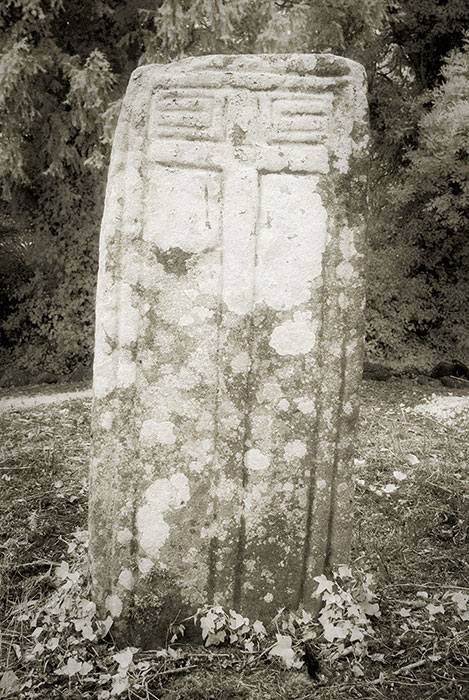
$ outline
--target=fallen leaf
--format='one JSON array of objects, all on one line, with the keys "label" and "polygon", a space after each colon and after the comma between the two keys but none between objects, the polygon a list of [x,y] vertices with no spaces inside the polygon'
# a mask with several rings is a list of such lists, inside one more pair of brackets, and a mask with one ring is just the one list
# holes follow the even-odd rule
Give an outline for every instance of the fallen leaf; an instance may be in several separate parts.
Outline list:
[{"label": "fallen leaf", "polygon": [[7,698],[14,694],[18,692],[20,688],[20,684],[19,680],[16,675],[13,671],[7,670],[2,675],[0,678],[0,698]]},{"label": "fallen leaf", "polygon": [[400,471],[397,470],[393,472],[393,475],[396,480],[401,481],[407,478],[407,475],[404,473]]}]

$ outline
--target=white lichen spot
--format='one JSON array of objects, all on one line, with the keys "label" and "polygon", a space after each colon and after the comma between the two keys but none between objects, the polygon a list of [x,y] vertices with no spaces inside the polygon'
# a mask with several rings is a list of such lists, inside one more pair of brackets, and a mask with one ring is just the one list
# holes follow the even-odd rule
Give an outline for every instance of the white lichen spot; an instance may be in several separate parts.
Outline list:
[{"label": "white lichen spot", "polygon": [[302,397],[295,400],[298,410],[305,415],[310,414],[315,412],[315,404],[314,400],[306,397]]},{"label": "white lichen spot", "polygon": [[149,419],[143,422],[140,432],[140,439],[143,445],[147,447],[151,447],[157,442],[164,445],[172,445],[176,440],[174,433],[174,424],[170,421],[157,421],[153,419]]},{"label": "white lichen spot", "polygon": [[211,462],[213,458],[213,440],[209,438],[202,439],[196,439],[188,440],[181,445],[181,453],[196,462],[202,465],[205,465]]},{"label": "white lichen spot", "polygon": [[193,566],[199,559],[199,551],[198,549],[194,547],[190,547],[184,555],[183,554],[182,560],[184,563],[189,564]]},{"label": "white lichen spot", "polygon": [[119,544],[124,545],[128,544],[132,539],[133,536],[131,531],[127,528],[123,528],[125,529],[119,531],[117,535],[117,540]]},{"label": "white lichen spot", "polygon": [[209,433],[213,430],[214,426],[214,421],[212,413],[208,411],[200,411],[195,425],[196,430],[205,434]]},{"label": "white lichen spot", "polygon": [[178,382],[183,389],[189,390],[193,388],[198,384],[199,380],[199,376],[194,372],[186,367],[182,367],[179,372],[177,376]]},{"label": "white lichen spot", "polygon": [[232,369],[234,373],[247,372],[250,366],[250,359],[249,354],[245,351],[244,351],[237,354],[232,360],[230,364]]},{"label": "white lichen spot", "polygon": [[134,580],[133,573],[128,569],[124,569],[121,573],[119,577],[118,582],[122,587],[128,590],[132,590],[134,585]]},{"label": "white lichen spot", "polygon": [[99,421],[101,425],[105,430],[111,430],[114,414],[110,411],[106,411],[101,414]]},{"label": "white lichen spot", "polygon": [[290,482],[285,482],[282,487],[282,491],[285,493],[289,493],[291,494],[294,490],[294,485]]},{"label": "white lichen spot", "polygon": [[193,324],[194,323],[194,319],[192,316],[188,315],[183,315],[179,320],[178,325],[181,326],[188,326]]},{"label": "white lichen spot", "polygon": [[197,298],[198,294],[198,292],[196,289],[190,288],[185,287],[183,291],[184,295],[186,296],[193,301]]},{"label": "white lichen spot", "polygon": [[198,270],[197,281],[198,288],[200,293],[209,296],[216,296],[219,290],[220,266],[219,260],[217,258],[211,265],[209,261],[206,261],[205,265]]},{"label": "white lichen spot", "polygon": [[249,470],[254,471],[259,471],[264,470],[268,468],[270,462],[268,457],[256,448],[252,448],[246,452],[244,460],[245,465]]},{"label": "white lichen spot", "polygon": [[193,309],[193,313],[196,315],[199,320],[203,321],[209,319],[213,317],[215,312],[211,309],[209,309],[205,307],[197,307]]},{"label": "white lichen spot", "polygon": [[[245,493],[243,497],[243,513],[246,518],[251,524],[268,505],[271,499],[273,489],[272,485],[265,480],[263,480],[256,483],[251,483],[250,487]],[[259,525],[256,529],[256,534],[260,541],[265,533],[262,532],[262,527]]]},{"label": "white lichen spot", "polygon": [[351,402],[349,401],[347,402],[346,402],[343,408],[345,414],[347,415],[351,415],[353,412],[353,406]]},{"label": "white lichen spot", "polygon": [[340,251],[344,260],[348,260],[357,254],[357,251],[354,244],[354,234],[356,233],[356,229],[342,229],[339,244]]},{"label": "white lichen spot", "polygon": [[343,310],[346,310],[349,306],[349,300],[347,296],[342,291],[339,295],[338,299],[338,303],[339,307]]},{"label": "white lichen spot", "polygon": [[194,460],[189,463],[189,470],[193,473],[200,474],[204,470],[205,464]]},{"label": "white lichen spot", "polygon": [[119,316],[118,331],[118,336],[119,346],[123,346],[128,345],[136,340],[138,336],[139,320],[139,312],[132,305],[132,299],[133,295],[131,286],[121,281],[119,285],[119,308],[123,310]]},{"label": "white lichen spot", "polygon": [[323,479],[318,479],[316,483],[317,489],[320,491],[324,489],[327,485],[327,482]]},{"label": "white lichen spot", "polygon": [[238,482],[221,475],[215,488],[215,496],[217,502],[228,501],[232,501],[239,493],[239,486]]},{"label": "white lichen spot", "polygon": [[263,598],[266,603],[270,603],[273,601],[273,597],[272,593],[267,593]]},{"label": "white lichen spot", "polygon": [[218,526],[216,522],[214,521],[207,527],[202,527],[200,532],[200,536],[202,539],[207,538],[211,539],[212,538],[216,536],[218,531]]},{"label": "white lichen spot", "polygon": [[308,353],[312,350],[315,344],[319,321],[312,319],[312,313],[307,311],[299,311],[294,314],[293,320],[288,320],[276,327],[272,332],[269,344],[279,355],[295,355]]},{"label": "white lichen spot", "polygon": [[241,422],[240,417],[239,419],[237,415],[232,414],[221,419],[221,423],[224,428],[228,430],[235,430],[240,426]]},{"label": "white lichen spot", "polygon": [[106,610],[109,611],[112,618],[116,618],[120,616],[122,612],[123,605],[121,599],[116,595],[111,595],[106,598],[105,603]]},{"label": "white lichen spot", "polygon": [[137,511],[136,521],[139,542],[143,550],[154,561],[158,556],[159,551],[166,541],[170,532],[169,525],[164,521],[164,516],[167,511],[176,510],[184,506],[190,496],[189,483],[187,477],[182,473],[176,473],[169,479],[158,479],[145,490],[145,503]]},{"label": "white lichen spot", "polygon": [[261,391],[257,395],[259,403],[268,402],[276,402],[283,397],[283,391],[278,383],[274,382],[266,382],[262,387]]},{"label": "white lichen spot", "polygon": [[344,261],[338,265],[336,269],[336,273],[338,278],[348,282],[350,281],[354,273],[354,269],[353,265],[349,262]]},{"label": "white lichen spot", "polygon": [[301,458],[305,456],[307,452],[307,448],[304,442],[297,440],[289,442],[285,444],[284,451],[285,460],[290,461],[296,458]]},{"label": "white lichen spot", "polygon": [[138,564],[138,568],[140,573],[144,576],[148,574],[152,568],[154,564],[154,563],[151,559],[147,558],[140,558]]},{"label": "white lichen spot", "polygon": [[116,383],[119,388],[123,389],[127,388],[132,385],[135,380],[136,376],[136,366],[134,362],[130,359],[126,359],[125,357],[119,357],[117,365],[117,381]]},{"label": "white lichen spot", "polygon": [[289,409],[290,405],[289,401],[286,399],[284,398],[280,400],[278,404],[278,408],[283,411],[287,411]]}]

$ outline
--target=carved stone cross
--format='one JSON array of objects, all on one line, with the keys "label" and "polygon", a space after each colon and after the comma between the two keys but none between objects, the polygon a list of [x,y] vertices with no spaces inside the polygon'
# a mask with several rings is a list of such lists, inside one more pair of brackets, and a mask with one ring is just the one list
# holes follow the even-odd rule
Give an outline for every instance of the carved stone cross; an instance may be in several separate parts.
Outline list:
[{"label": "carved stone cross", "polygon": [[90,506],[91,555],[94,596],[102,613],[110,612],[123,639],[148,646],[165,637],[168,624],[202,605],[219,604],[268,622],[280,607],[314,609],[314,577],[347,560],[352,516],[352,463],[363,330],[363,228],[367,125],[363,69],[349,60],[325,55],[274,55],[270,56],[207,56],[138,69],[132,76],[115,137],[102,230],[94,382],[94,450]]}]

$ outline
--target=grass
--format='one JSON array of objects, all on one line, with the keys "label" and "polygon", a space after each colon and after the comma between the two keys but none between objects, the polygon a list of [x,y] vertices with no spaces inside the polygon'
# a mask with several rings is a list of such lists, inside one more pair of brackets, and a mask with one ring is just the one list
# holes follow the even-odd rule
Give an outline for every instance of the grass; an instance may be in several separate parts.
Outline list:
[{"label": "grass", "polygon": [[[320,679],[312,680],[305,670],[285,670],[280,663],[264,656],[249,660],[238,650],[227,647],[204,649],[185,648],[177,659],[140,654],[139,659],[146,669],[121,698],[175,700],[343,700],[351,698],[392,698],[398,700],[463,700],[469,692],[468,656],[469,638],[460,615],[469,590],[467,486],[469,397],[460,418],[435,411],[431,415],[415,409],[433,394],[434,405],[455,393],[432,383],[422,385],[412,379],[385,383],[364,382],[356,465],[357,483],[352,564],[373,572],[382,616],[373,621],[374,633],[356,676],[351,655],[323,658]],[[78,685],[29,660],[26,651],[30,643],[28,619],[57,588],[53,571],[62,559],[70,558],[67,550],[73,531],[86,527],[87,480],[90,440],[90,400],[72,400],[63,403],[0,413],[3,440],[0,464],[1,499],[0,504],[0,628],[2,632],[0,665],[21,680],[29,674],[33,684],[18,696],[18,686],[0,673],[0,698],[99,698],[99,691],[83,678]],[[110,670],[113,660],[103,660],[103,673]],[[19,622],[13,611],[29,611]]]}]

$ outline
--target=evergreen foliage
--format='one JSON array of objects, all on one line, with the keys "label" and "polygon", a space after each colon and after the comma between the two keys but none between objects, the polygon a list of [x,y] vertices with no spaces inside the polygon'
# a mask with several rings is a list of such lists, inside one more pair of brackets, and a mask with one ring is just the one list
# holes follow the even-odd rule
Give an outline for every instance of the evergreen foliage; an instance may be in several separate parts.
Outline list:
[{"label": "evergreen foliage", "polygon": [[386,190],[391,193],[391,204],[384,208],[384,224],[375,239],[369,267],[369,343],[379,352],[417,356],[422,354],[422,344],[429,353],[436,348],[455,354],[456,347],[463,357],[469,352],[469,316],[467,307],[469,256],[469,184],[467,179],[469,154],[469,62],[468,43],[460,50],[453,50],[444,62],[441,72],[441,83],[415,101],[415,111],[420,113],[417,145],[403,153],[408,166],[400,169],[401,179]]}]

